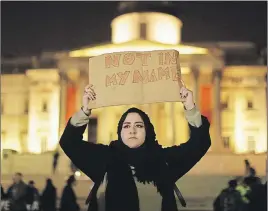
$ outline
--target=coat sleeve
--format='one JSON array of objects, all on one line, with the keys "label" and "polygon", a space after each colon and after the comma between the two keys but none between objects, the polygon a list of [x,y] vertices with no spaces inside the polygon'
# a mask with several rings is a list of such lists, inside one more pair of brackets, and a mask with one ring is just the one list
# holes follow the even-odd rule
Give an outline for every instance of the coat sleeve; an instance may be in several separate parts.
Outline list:
[{"label": "coat sleeve", "polygon": [[75,165],[78,168],[83,172],[95,183],[105,172],[105,168],[108,160],[109,154],[109,147],[105,145],[100,144],[96,144],[89,142],[83,141],[83,134],[85,130],[87,125],[79,126],[73,126],[69,120],[65,129],[60,139],[59,143],[62,149]]},{"label": "coat sleeve", "polygon": [[190,132],[190,138],[187,142],[182,144],[178,146],[174,146],[163,149],[165,158],[170,169],[171,170],[172,178],[175,182],[192,168],[206,153],[211,145],[211,141],[209,131],[210,124],[205,116],[201,116],[202,124],[200,127],[195,127],[189,124]]}]

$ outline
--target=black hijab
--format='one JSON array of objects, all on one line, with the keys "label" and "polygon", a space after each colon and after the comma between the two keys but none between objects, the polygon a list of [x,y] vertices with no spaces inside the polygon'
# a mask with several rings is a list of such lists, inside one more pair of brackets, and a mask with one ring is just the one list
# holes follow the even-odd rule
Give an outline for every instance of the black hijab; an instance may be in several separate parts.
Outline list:
[{"label": "black hijab", "polygon": [[[136,177],[138,181],[144,183],[148,183],[152,182],[153,184],[157,186],[157,180],[156,176],[158,175],[159,164],[165,165],[164,160],[161,156],[160,152],[161,148],[156,139],[156,134],[153,126],[147,114],[138,108],[132,107],[125,112],[120,119],[118,124],[117,129],[118,140],[111,143],[111,146],[115,147],[118,152],[122,157],[127,164],[134,167],[135,172],[134,176]],[[137,148],[130,148],[122,142],[121,133],[124,121],[129,113],[135,113],[139,114],[144,123],[146,133],[145,140],[143,144]]]}]

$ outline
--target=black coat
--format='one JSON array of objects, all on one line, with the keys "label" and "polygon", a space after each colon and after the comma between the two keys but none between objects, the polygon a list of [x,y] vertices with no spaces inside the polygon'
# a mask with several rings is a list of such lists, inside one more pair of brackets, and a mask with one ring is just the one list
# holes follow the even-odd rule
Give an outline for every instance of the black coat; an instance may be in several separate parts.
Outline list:
[{"label": "black coat", "polygon": [[71,186],[70,185],[66,185],[63,190],[63,191],[60,204],[60,211],[79,211],[80,209],[79,205],[77,203],[77,199],[75,194]]},{"label": "black coat", "polygon": [[[76,127],[72,125],[69,120],[60,140],[60,145],[66,154],[78,168],[86,174],[94,183],[98,183],[103,177],[106,171],[106,167],[111,159],[111,155],[110,150],[113,149],[109,146],[87,142],[82,140],[84,131],[85,131],[87,125]],[[206,117],[202,116],[202,124],[199,128],[189,125],[190,131],[190,138],[187,142],[177,146],[162,148],[161,150],[168,166],[172,179],[174,183],[185,174],[205,155],[211,144],[209,129],[210,125]],[[175,203],[175,197],[168,196],[173,203]]]},{"label": "black coat", "polygon": [[42,194],[40,199],[41,201],[42,210],[45,211],[56,211],[56,205],[57,195],[56,188],[53,186],[46,186],[46,187]]}]

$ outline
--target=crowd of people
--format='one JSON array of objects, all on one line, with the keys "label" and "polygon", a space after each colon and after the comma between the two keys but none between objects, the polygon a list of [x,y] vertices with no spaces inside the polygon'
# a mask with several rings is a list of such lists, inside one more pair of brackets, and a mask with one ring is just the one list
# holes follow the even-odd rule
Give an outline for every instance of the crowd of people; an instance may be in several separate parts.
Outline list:
[{"label": "crowd of people", "polygon": [[1,211],[54,211],[58,210],[63,211],[78,211],[80,210],[75,193],[73,187],[76,183],[75,176],[71,175],[68,179],[62,193],[59,205],[57,202],[57,192],[56,188],[53,184],[53,182],[49,177],[46,181],[45,189],[40,193],[35,186],[35,182],[32,180],[30,180],[27,185],[23,180],[23,175],[18,172],[13,176],[13,182],[9,188],[5,191],[1,185]]}]

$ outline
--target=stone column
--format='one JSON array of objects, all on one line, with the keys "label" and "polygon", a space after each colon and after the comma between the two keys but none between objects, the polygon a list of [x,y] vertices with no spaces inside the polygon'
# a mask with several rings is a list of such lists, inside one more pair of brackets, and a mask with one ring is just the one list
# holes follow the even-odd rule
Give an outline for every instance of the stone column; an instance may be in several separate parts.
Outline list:
[{"label": "stone column", "polygon": [[212,120],[213,128],[213,135],[212,150],[215,152],[221,152],[223,149],[221,129],[221,104],[220,99],[221,87],[221,78],[222,74],[221,70],[217,70],[219,69],[213,71],[213,88],[214,86],[213,95],[213,116]]},{"label": "stone column", "polygon": [[193,66],[191,69],[192,76],[193,80],[193,93],[196,106],[199,107],[199,69],[197,67]]},{"label": "stone column", "polygon": [[68,80],[65,74],[64,73],[60,73],[60,104],[59,121],[59,134],[61,135],[66,125],[65,117],[66,113],[66,105],[67,85],[67,81],[65,80]]}]

